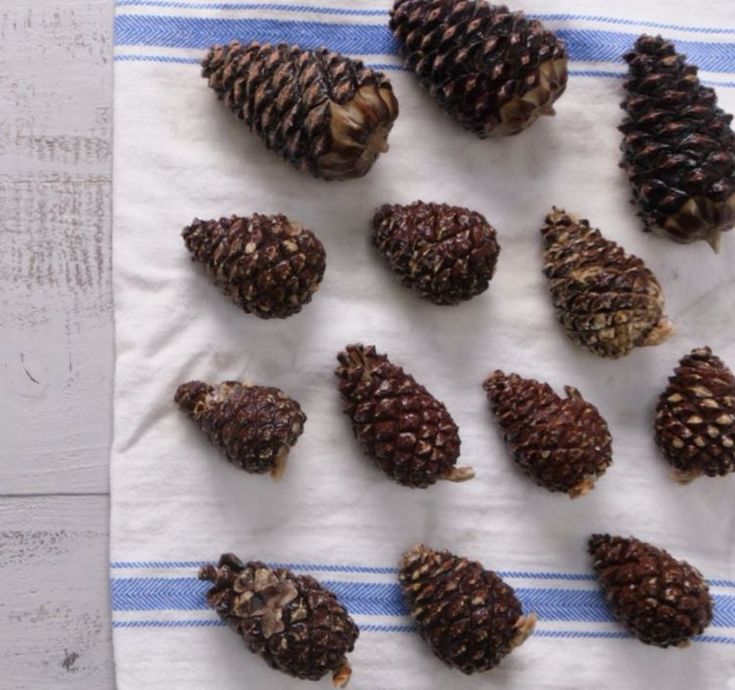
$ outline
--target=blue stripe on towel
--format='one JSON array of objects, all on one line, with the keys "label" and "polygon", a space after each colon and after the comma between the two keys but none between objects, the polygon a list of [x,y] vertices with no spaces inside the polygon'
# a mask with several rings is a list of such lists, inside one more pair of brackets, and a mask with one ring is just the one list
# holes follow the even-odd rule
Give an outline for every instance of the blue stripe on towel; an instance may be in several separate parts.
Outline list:
[{"label": "blue stripe on towel", "polygon": [[[211,584],[191,577],[166,578],[157,577],[113,578],[111,584],[113,611],[206,610],[205,594]],[[541,620],[551,621],[604,622],[612,619],[601,592],[597,589],[576,589],[519,587],[515,589],[526,610],[535,611]],[[357,615],[388,616],[403,616],[408,613],[398,583],[334,581],[324,581],[325,585],[334,591],[351,613]],[[712,625],[716,627],[735,627],[735,595],[715,594],[715,617]]]},{"label": "blue stripe on towel", "polygon": [[[296,43],[307,49],[325,45],[342,53],[359,54],[397,54],[398,46],[386,25],[367,25],[269,19],[238,19],[135,15],[117,15],[115,22],[115,40],[118,45],[141,45],[171,48],[204,49],[214,44],[225,42],[235,37],[246,40],[276,43],[280,41]],[[622,54],[632,46],[636,35],[629,33],[584,29],[561,28],[556,33],[567,41],[570,58],[576,61],[619,62]],[[703,70],[722,73],[735,72],[735,43],[689,41],[677,41],[677,48]]]}]

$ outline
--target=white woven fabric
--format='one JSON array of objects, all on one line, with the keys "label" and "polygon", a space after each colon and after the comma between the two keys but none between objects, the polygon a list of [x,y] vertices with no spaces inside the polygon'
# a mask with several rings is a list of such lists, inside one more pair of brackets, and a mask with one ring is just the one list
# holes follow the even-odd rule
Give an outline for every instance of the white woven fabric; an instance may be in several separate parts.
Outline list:
[{"label": "white woven fabric", "polygon": [[[283,690],[307,686],[265,667],[205,606],[196,566],[225,552],[295,566],[333,584],[363,629],[352,657],[354,690],[430,690],[492,686],[497,690],[735,689],[735,518],[733,477],[677,486],[652,440],[652,408],[675,364],[691,348],[706,344],[734,367],[732,282],[735,236],[725,236],[720,256],[703,243],[683,247],[642,233],[622,171],[618,168],[623,64],[613,61],[643,31],[664,32],[709,66],[702,78],[717,85],[721,106],[735,111],[735,18],[731,2],[709,6],[705,18],[696,3],[658,0],[642,3],[566,2],[535,0],[525,7],[569,40],[572,77],[555,115],[515,138],[481,142],[442,114],[390,50],[386,31],[388,2],[335,0],[294,4],[170,2],[166,0],[119,0],[117,23],[114,261],[117,347],[111,541],[115,660],[119,690],[161,689]],[[328,184],[297,172],[269,152],[215,97],[198,75],[203,46],[233,37],[324,42],[386,67],[402,109],[390,139],[391,147],[365,179]],[[621,361],[604,361],[574,346],[557,323],[541,270],[540,226],[552,203],[573,210],[646,261],[663,285],[676,335],[659,347],[638,350]],[[341,409],[333,371],[339,349],[353,341],[373,343],[444,401],[461,429],[463,463],[476,467],[476,480],[413,492],[389,482],[360,452]],[[502,572],[540,619],[536,634],[493,671],[477,679],[449,670],[433,657],[403,614],[393,572],[402,552],[417,542],[452,550]],[[327,249],[327,274],[313,302],[292,319],[266,322],[244,314],[224,298],[188,257],[179,230],[193,219],[257,212],[283,212],[313,228]],[[614,438],[614,464],[590,495],[574,501],[538,488],[514,468],[491,417],[480,382],[495,367],[578,389],[607,416]],[[369,222],[377,205],[421,198],[467,206],[484,213],[497,229],[502,254],[489,291],[468,303],[448,309],[425,303],[400,286],[368,242]],[[703,639],[684,651],[655,649],[625,637],[600,602],[585,543],[593,530],[638,535],[693,563],[713,582],[718,615]],[[186,379],[217,381],[236,378],[279,387],[301,402],[309,418],[281,483],[246,474],[228,464],[172,403],[174,391]]]}]

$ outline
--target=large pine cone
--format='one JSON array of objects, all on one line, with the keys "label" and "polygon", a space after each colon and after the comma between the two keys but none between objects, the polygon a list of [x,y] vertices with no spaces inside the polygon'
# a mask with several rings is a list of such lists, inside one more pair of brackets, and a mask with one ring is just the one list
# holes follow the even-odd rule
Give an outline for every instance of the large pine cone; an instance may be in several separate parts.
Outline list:
[{"label": "large pine cone", "polygon": [[671,465],[675,468],[675,478],[684,484],[702,475],[723,476],[735,470],[735,377],[730,369],[707,347],[695,349],[681,360],[665,391],[661,394],[656,410],[655,431],[657,445]]},{"label": "large pine cone", "polygon": [[228,381],[215,386],[198,381],[192,381],[179,385],[174,398],[179,406],[207,436],[214,446],[224,453],[229,461],[247,471],[259,474],[270,472],[274,479],[279,478],[285,468],[288,452],[302,433],[306,417],[298,403],[278,388],[246,385],[236,381]]},{"label": "large pine cone", "polygon": [[480,563],[456,556],[447,551],[438,552],[420,545],[408,551],[402,559],[399,580],[410,610],[422,637],[430,646],[435,655],[447,664],[467,674],[489,670],[494,667],[514,648],[521,645],[533,631],[536,620],[535,614],[523,615],[522,607],[513,590],[496,573],[484,569]]},{"label": "large pine cone", "polygon": [[408,67],[418,75],[420,81],[456,121],[479,136],[516,134],[531,125],[540,115],[554,113],[552,105],[565,89],[567,78],[567,55],[563,42],[536,20],[527,20],[521,11],[511,13],[505,5],[492,6],[484,0],[396,0],[391,15],[391,28],[402,45],[402,52]]},{"label": "large pine cone", "polygon": [[202,63],[202,75],[230,109],[272,149],[298,168],[328,180],[360,177],[367,173],[380,153],[388,150],[387,136],[399,111],[390,83],[384,75],[366,68],[360,60],[353,60],[323,48],[316,50],[302,50],[296,46],[249,43],[242,45],[236,40],[226,46],[212,46]]},{"label": "large pine cone", "polygon": [[684,561],[677,561],[666,551],[633,538],[616,537],[605,534],[592,536],[589,541],[589,551],[603,591],[615,617],[622,622],[634,636],[645,643],[661,647],[686,646],[690,638],[703,632],[712,620],[713,602],[706,582],[699,571]]},{"label": "large pine cone", "polygon": [[426,488],[439,480],[464,481],[475,476],[471,468],[455,466],[460,453],[460,440],[457,426],[445,406],[399,367],[392,364],[385,355],[378,354],[373,346],[351,345],[338,355],[339,366],[336,371],[339,380],[339,389],[345,402],[344,412],[351,419],[353,431],[365,453],[390,477],[400,484],[414,488]]},{"label": "large pine cone", "polygon": [[334,593],[309,576],[296,575],[286,568],[271,568],[259,561],[242,562],[232,554],[223,554],[216,567],[211,564],[200,569],[199,578],[214,583],[207,595],[207,602],[233,630],[242,636],[250,651],[260,655],[270,667],[300,679],[319,680],[330,672],[336,687],[344,687],[350,679],[351,669],[345,655],[352,651],[359,634],[358,628]]},{"label": "large pine cone", "polygon": [[702,86],[697,76],[697,67],[686,63],[684,55],[677,54],[672,43],[662,38],[643,35],[637,40],[634,50],[623,56],[630,66],[626,85],[628,96],[621,105],[628,114],[620,128],[623,135],[623,161],[633,188],[633,194],[646,228],[682,244],[704,239],[717,251],[720,233],[735,225],[735,134],[730,126],[733,116],[718,108],[714,89]]},{"label": "large pine cone", "polygon": [[673,332],[673,326],[664,313],[664,301],[661,288],[655,277],[639,258],[625,253],[624,249],[612,241],[605,239],[597,229],[591,228],[588,221],[556,208],[548,215],[541,231],[545,244],[544,273],[549,278],[553,301],[558,311],[560,321],[574,341],[600,356],[614,358],[628,354],[635,346],[658,345]]},{"label": "large pine cone", "polygon": [[524,379],[515,374],[507,375],[498,370],[487,378],[483,385],[503,434],[519,467],[539,485],[553,491],[566,492],[573,498],[583,495],[592,489],[596,480],[602,476],[612,461],[611,438],[607,424],[595,406],[585,400],[576,388],[565,386],[566,398],[559,397],[548,384],[531,379]]},{"label": "large pine cone", "polygon": [[452,305],[484,292],[493,276],[499,252],[495,230],[480,213],[461,207],[417,201],[407,206],[383,205],[373,218],[373,242],[403,283],[419,295],[437,304]]},{"label": "large pine cone", "polygon": [[185,243],[195,261],[204,264],[216,285],[247,313],[252,313],[262,318],[285,318],[297,313],[309,302],[320,285],[326,266],[325,248],[312,231],[280,214],[271,216],[255,214],[249,217],[234,216],[217,220],[195,220],[182,231]]}]

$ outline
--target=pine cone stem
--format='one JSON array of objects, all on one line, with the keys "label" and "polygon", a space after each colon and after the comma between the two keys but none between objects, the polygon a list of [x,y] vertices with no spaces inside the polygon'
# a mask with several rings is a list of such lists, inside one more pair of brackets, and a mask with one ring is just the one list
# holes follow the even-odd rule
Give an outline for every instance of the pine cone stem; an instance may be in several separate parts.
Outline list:
[{"label": "pine cone stem", "polygon": [[452,482],[458,483],[470,480],[476,476],[473,468],[469,466],[462,466],[458,467],[454,467],[447,475],[438,477],[441,480],[446,480]]},{"label": "pine cone stem", "polygon": [[348,684],[352,675],[352,669],[348,661],[345,660],[344,664],[338,669],[334,671],[332,682],[333,686],[337,688],[345,688]]},{"label": "pine cone stem", "polygon": [[538,619],[536,614],[532,612],[532,613],[520,616],[515,626],[516,632],[515,637],[512,639],[511,644],[512,648],[520,647],[532,634],[534,632]]}]

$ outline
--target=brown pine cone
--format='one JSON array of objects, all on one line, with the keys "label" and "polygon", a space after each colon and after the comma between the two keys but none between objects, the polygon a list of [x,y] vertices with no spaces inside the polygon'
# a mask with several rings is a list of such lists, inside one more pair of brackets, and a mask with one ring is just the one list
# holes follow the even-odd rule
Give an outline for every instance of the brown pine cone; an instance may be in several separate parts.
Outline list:
[{"label": "brown pine cone", "polygon": [[236,381],[227,381],[215,386],[198,381],[180,384],[173,399],[178,405],[207,436],[214,446],[224,453],[229,461],[248,472],[260,474],[270,472],[274,479],[278,479],[284,471],[288,452],[302,433],[306,417],[298,403],[277,388],[246,385]]},{"label": "brown pine cone", "polygon": [[461,207],[417,201],[407,206],[385,204],[376,213],[373,220],[372,242],[388,262],[391,269],[401,278],[401,282],[422,297],[440,305],[453,305],[484,292],[493,276],[499,252],[495,230],[480,213]]},{"label": "brown pine cone", "polygon": [[713,477],[726,475],[735,470],[735,377],[730,369],[706,347],[696,349],[681,359],[665,391],[661,394],[656,408],[655,431],[657,445],[668,461],[675,468],[674,477],[682,483],[687,483],[702,475]]},{"label": "brown pine cone", "polygon": [[380,153],[388,150],[387,137],[398,114],[398,106],[389,81],[384,75],[365,67],[361,61],[353,60],[323,48],[316,50],[302,50],[297,46],[233,42],[212,47],[202,62],[202,76],[208,79],[209,85],[232,111],[275,152],[298,168],[328,180],[360,177],[367,173]]},{"label": "brown pine cone", "polygon": [[628,354],[634,347],[657,345],[672,334],[673,326],[664,313],[664,299],[660,285],[652,273],[637,256],[627,254],[618,244],[603,237],[599,230],[591,228],[588,221],[554,207],[541,230],[545,246],[544,273],[550,280],[550,291],[561,322],[571,339],[592,352],[604,357],[615,358]]},{"label": "brown pine cone", "polygon": [[261,656],[270,667],[300,679],[317,681],[331,672],[334,687],[346,687],[352,672],[345,654],[352,651],[359,634],[358,628],[334,593],[309,576],[296,575],[286,568],[271,568],[259,561],[242,562],[232,554],[223,554],[217,566],[207,565],[200,570],[199,579],[214,583],[207,595],[207,602],[234,631],[241,635],[250,651]]},{"label": "brown pine cone", "polygon": [[484,569],[480,563],[456,556],[447,551],[440,552],[418,545],[404,554],[399,575],[399,580],[411,613],[422,637],[430,646],[436,656],[450,666],[468,674],[485,671],[494,667],[516,647],[520,646],[532,633],[536,622],[535,614],[523,615],[522,608],[512,588],[495,573]]},{"label": "brown pine cone", "polygon": [[608,603],[615,617],[623,623],[632,634],[644,643],[662,647],[676,646],[681,647],[687,646],[691,637],[702,633],[712,620],[713,602],[706,582],[699,571],[684,561],[677,561],[666,551],[636,539],[597,534],[589,539],[589,552],[593,559],[593,564]]},{"label": "brown pine cone", "polygon": [[416,73],[421,83],[456,121],[479,136],[516,134],[529,126],[541,115],[553,115],[552,105],[565,90],[567,78],[567,55],[564,43],[536,20],[527,20],[521,11],[511,13],[505,5],[492,5],[483,0],[395,0],[390,25],[394,34],[401,44],[407,67]]},{"label": "brown pine cone", "polygon": [[623,136],[623,166],[627,171],[645,228],[682,244],[705,239],[717,252],[720,233],[735,226],[735,134],[731,128],[732,117],[717,106],[717,96],[712,88],[702,86],[697,76],[697,67],[686,63],[684,55],[677,54],[672,43],[662,38],[643,35],[637,41],[633,50],[624,56],[629,66],[629,75],[625,83],[628,94],[622,106],[628,115],[620,127]]},{"label": "brown pine cone", "polygon": [[183,230],[184,241],[194,261],[204,264],[216,285],[247,313],[252,313],[261,318],[285,318],[297,313],[309,302],[320,285],[326,266],[325,248],[312,231],[280,214],[271,216],[254,214],[249,217],[234,216],[217,220],[195,220]]},{"label": "brown pine cone", "polygon": [[548,384],[495,370],[486,380],[483,385],[501,430],[518,466],[539,485],[551,491],[561,491],[573,498],[583,495],[592,489],[596,480],[602,476],[612,461],[611,438],[607,424],[595,406],[585,400],[576,388],[565,386],[566,398],[559,397]]},{"label": "brown pine cone", "polygon": [[351,345],[338,355],[339,366],[335,372],[339,379],[339,389],[345,402],[344,412],[351,419],[353,431],[365,453],[390,477],[400,484],[414,488],[426,488],[438,480],[465,481],[475,476],[472,468],[455,466],[460,453],[460,440],[457,426],[445,406],[399,367],[392,364],[385,355],[377,354],[374,346]]}]

